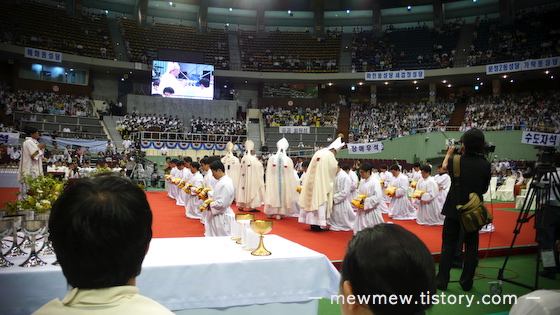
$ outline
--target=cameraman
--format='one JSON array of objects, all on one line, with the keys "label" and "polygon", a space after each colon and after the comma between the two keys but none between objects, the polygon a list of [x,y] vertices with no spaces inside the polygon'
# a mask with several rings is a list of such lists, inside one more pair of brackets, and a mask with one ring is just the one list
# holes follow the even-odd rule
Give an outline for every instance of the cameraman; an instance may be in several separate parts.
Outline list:
[{"label": "cameraman", "polygon": [[[543,271],[539,272],[541,276],[551,279],[556,279],[556,273],[558,272],[559,258],[558,247],[554,246],[558,228],[560,225],[560,166],[560,153],[556,152],[552,158],[552,165],[551,172],[542,177],[541,183],[545,184],[545,190],[549,183],[550,190],[548,196],[548,200],[544,200],[542,210],[536,217],[537,223],[537,239],[540,249],[546,251],[552,250],[555,266],[545,266]],[[546,194],[542,197],[547,197]]]},{"label": "cameraman", "polygon": [[[477,193],[480,199],[483,200],[483,194],[487,191],[491,176],[491,165],[485,158],[485,138],[483,132],[477,129],[471,129],[463,134],[460,141],[461,146],[456,153],[456,148],[452,146],[448,150],[442,166],[443,170],[449,172],[452,181],[449,192],[445,201],[442,212],[445,217],[442,235],[442,250],[437,279],[437,289],[446,290],[449,281],[452,259],[458,245],[461,232],[460,219],[460,214],[457,210],[456,205],[463,205],[468,202],[470,193]],[[464,267],[459,282],[464,292],[472,289],[474,275],[478,262],[478,251],[479,235],[478,231],[470,233],[464,233],[465,255]],[[454,178],[453,156],[457,153],[462,154],[460,161],[460,178]]]}]

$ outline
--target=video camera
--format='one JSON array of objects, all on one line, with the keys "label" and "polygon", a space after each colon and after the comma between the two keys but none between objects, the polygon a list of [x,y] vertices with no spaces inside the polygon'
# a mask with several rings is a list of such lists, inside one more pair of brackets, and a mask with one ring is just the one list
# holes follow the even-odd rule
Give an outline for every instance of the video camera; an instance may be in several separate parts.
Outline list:
[{"label": "video camera", "polygon": [[[482,153],[484,155],[495,152],[495,150],[496,146],[491,142],[486,142]],[[461,154],[460,151],[460,147],[457,147],[457,145],[461,146],[461,141],[457,140],[453,142],[453,144],[455,147],[454,154]],[[442,154],[446,154],[448,150],[447,148],[442,150],[441,150],[437,153]]]}]

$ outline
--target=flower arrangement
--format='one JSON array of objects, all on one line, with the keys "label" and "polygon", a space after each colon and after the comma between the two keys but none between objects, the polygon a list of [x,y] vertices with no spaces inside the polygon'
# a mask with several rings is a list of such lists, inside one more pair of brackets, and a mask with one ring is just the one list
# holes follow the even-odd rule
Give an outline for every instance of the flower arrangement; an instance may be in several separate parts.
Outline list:
[{"label": "flower arrangement", "polygon": [[89,176],[92,176],[100,174],[105,173],[113,172],[113,170],[105,165],[106,166],[102,166],[104,167],[99,166],[93,171],[89,173]]},{"label": "flower arrangement", "polygon": [[22,196],[19,200],[9,201],[4,204],[4,210],[8,210],[9,214],[15,214],[19,210],[37,210],[40,214],[51,209],[53,204],[62,192],[64,188],[65,181],[57,178],[51,175],[41,175],[35,178],[29,175],[22,177],[21,182],[25,184],[29,188],[26,193],[20,192]]},{"label": "flower arrangement", "polygon": [[351,201],[351,204],[355,206],[356,208],[360,209],[364,209],[364,205],[365,199],[369,196],[365,195],[361,194],[362,195],[359,195]]}]

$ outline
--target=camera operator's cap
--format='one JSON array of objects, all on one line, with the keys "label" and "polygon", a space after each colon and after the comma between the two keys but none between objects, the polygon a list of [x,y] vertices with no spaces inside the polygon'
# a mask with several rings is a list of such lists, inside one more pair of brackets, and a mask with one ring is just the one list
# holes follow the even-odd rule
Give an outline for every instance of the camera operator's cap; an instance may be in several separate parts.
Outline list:
[{"label": "camera operator's cap", "polygon": [[333,149],[337,151],[338,152],[346,145],[343,141],[342,143],[342,138],[340,137],[338,137],[335,141],[328,146],[329,151],[330,150],[334,150]]}]

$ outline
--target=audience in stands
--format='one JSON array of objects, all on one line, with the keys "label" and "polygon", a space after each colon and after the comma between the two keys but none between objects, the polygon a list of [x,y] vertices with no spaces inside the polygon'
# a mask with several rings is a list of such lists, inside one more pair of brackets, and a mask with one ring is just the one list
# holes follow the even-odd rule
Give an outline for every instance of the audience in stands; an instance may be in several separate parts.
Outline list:
[{"label": "audience in stands", "polygon": [[120,117],[116,122],[116,128],[123,138],[128,136],[132,132],[150,131],[167,132],[183,132],[183,123],[177,116],[173,117],[171,115],[163,114],[158,115],[154,114],[141,115],[136,113],[126,115],[121,119]]},{"label": "audience in stands", "polygon": [[19,90],[12,92],[7,89],[0,89],[0,106],[11,113],[14,111],[22,111],[27,114],[25,120],[33,121],[37,121],[37,114],[43,114],[66,115],[87,117],[92,115],[92,105],[88,96],[79,96],[50,92]]},{"label": "audience in stands", "polygon": [[547,91],[545,92],[534,92],[531,94],[505,94],[498,98],[491,96],[474,96],[470,98],[461,128],[461,132],[473,128],[477,128],[483,130],[525,130],[544,131],[560,133],[560,104],[556,101],[560,95],[560,91]]},{"label": "audience in stands", "polygon": [[419,132],[421,128],[426,132],[444,130],[455,107],[454,103],[442,101],[432,104],[427,104],[423,102],[416,104],[412,103],[406,104],[393,103],[372,105],[364,104],[356,104],[352,105],[350,115],[349,142],[370,142],[405,136]]},{"label": "audience in stands", "polygon": [[276,108],[272,106],[263,108],[261,111],[263,116],[266,127],[285,126],[300,126],[323,127],[337,127],[340,110],[336,104],[331,104],[331,106],[322,109],[316,108],[315,109],[294,107],[295,108]]}]

